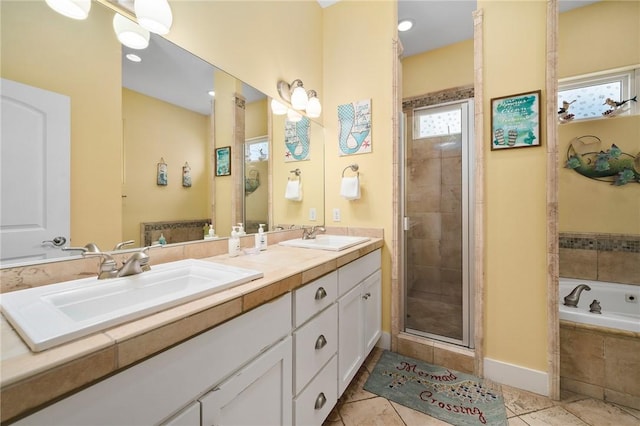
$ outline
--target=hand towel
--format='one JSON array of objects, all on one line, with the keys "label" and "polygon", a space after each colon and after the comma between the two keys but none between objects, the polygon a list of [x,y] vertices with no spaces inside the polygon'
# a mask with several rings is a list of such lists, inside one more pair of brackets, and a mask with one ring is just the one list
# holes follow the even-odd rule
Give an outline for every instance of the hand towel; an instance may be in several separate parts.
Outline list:
[{"label": "hand towel", "polygon": [[300,180],[288,180],[285,193],[285,198],[289,200],[296,201],[302,201],[302,184]]},{"label": "hand towel", "polygon": [[356,200],[360,198],[360,193],[359,176],[352,176],[350,177],[343,177],[341,183],[341,188],[340,193],[345,199],[350,200]]}]

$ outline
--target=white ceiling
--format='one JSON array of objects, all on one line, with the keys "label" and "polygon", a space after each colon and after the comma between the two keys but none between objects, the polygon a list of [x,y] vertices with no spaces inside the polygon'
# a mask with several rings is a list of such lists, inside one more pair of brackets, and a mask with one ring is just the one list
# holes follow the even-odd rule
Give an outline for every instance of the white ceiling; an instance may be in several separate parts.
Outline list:
[{"label": "white ceiling", "polygon": [[[136,51],[123,47],[123,85],[128,88],[166,101],[203,114],[209,114],[211,106],[211,99],[207,93],[213,86],[213,73],[215,67],[183,50],[159,36],[152,34],[150,45],[146,50]],[[414,21],[414,27],[408,32],[398,33],[404,48],[405,57],[473,38],[473,24],[472,13],[476,8],[476,0],[398,0],[398,20],[408,18]],[[563,11],[593,3],[600,0],[560,0],[560,10]],[[249,102],[265,97],[262,93],[244,84],[243,95]],[[130,52],[136,53],[144,60],[140,63],[134,63],[124,59],[124,55]],[[329,7],[340,0],[317,0],[322,7]],[[123,6],[132,9],[132,0],[118,0]]]}]

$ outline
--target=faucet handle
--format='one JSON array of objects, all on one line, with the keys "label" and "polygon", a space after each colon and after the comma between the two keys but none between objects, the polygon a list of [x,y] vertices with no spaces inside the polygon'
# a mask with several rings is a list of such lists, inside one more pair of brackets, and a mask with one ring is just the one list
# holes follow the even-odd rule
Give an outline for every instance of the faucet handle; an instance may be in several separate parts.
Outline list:
[{"label": "faucet handle", "polygon": [[128,241],[123,241],[116,244],[114,247],[113,251],[116,251],[121,249],[122,247],[133,244],[136,241],[132,240],[126,240]]}]

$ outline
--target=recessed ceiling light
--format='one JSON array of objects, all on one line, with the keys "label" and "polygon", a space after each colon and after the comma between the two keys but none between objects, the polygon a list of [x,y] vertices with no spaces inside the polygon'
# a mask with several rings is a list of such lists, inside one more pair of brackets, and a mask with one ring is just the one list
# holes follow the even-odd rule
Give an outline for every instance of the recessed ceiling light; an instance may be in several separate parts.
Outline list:
[{"label": "recessed ceiling light", "polygon": [[401,20],[398,24],[398,31],[405,32],[403,31],[407,31],[411,29],[413,25],[413,21],[408,19],[403,19],[405,20]]},{"label": "recessed ceiling light", "polygon": [[142,61],[141,57],[135,54],[131,53],[125,55],[125,57],[129,60],[133,62],[140,62]]},{"label": "recessed ceiling light", "polygon": [[212,97],[216,96],[215,95],[215,91],[211,90],[212,91],[208,91],[208,94]]}]

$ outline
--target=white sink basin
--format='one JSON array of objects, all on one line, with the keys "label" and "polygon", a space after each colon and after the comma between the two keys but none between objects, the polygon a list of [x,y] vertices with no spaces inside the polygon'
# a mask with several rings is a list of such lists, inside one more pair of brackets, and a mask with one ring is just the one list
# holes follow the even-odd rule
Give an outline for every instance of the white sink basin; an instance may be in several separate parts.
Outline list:
[{"label": "white sink basin", "polygon": [[136,275],[119,278],[99,280],[95,277],[71,281],[7,293],[0,296],[0,304],[3,313],[33,351],[38,352],[92,333],[101,330],[241,284],[263,277],[263,272],[190,259],[153,266],[150,271]]},{"label": "white sink basin", "polygon": [[315,239],[303,239],[301,238],[283,241],[278,244],[286,246],[323,250],[339,251],[370,240],[371,239],[368,237],[346,236],[338,235],[317,235]]}]

